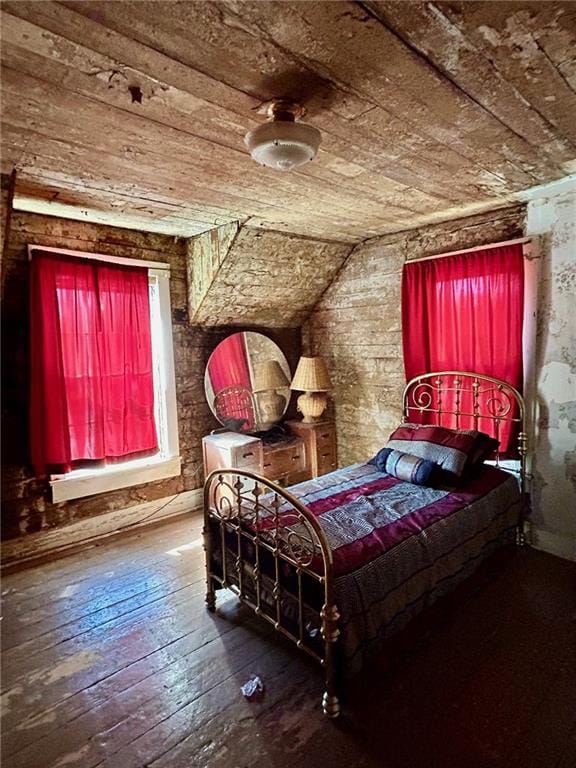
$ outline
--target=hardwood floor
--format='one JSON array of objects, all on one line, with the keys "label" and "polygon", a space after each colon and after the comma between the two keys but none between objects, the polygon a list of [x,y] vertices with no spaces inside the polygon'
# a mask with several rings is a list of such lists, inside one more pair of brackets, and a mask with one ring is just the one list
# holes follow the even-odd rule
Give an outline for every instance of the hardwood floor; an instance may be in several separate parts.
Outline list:
[{"label": "hardwood floor", "polygon": [[[384,768],[574,768],[576,764],[576,565],[529,549],[492,560],[448,602],[435,609],[392,649],[386,660],[353,682],[345,703],[345,716],[336,724],[321,716],[322,677],[316,666],[238,604],[233,596],[220,595],[217,615],[205,612],[200,520],[196,517],[95,547],[83,553],[8,576],[3,580],[2,751],[4,768],[168,768],[268,766]],[[252,673],[261,675],[267,689],[260,701],[246,701],[239,689]]]}]

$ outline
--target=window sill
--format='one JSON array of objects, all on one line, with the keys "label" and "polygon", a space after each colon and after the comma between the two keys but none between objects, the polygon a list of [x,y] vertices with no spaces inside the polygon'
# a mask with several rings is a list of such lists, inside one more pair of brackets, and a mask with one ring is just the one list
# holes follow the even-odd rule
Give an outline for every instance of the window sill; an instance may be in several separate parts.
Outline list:
[{"label": "window sill", "polygon": [[177,476],[181,474],[181,457],[177,456],[159,461],[150,462],[140,466],[107,468],[107,470],[98,470],[91,473],[80,473],[76,476],[62,477],[50,480],[53,503],[71,500],[141,484]]}]

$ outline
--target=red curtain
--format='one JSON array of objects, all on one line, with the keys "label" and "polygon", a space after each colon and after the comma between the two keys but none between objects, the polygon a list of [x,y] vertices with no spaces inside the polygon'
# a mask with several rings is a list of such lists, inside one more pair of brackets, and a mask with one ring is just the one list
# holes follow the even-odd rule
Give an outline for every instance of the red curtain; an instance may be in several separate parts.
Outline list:
[{"label": "red curtain", "polygon": [[[447,370],[471,371],[502,379],[522,392],[523,376],[522,341],[524,298],[524,271],[522,245],[518,244],[405,264],[402,285],[402,312],[404,361],[407,380],[428,372]],[[511,436],[509,427],[500,434],[501,448],[506,451],[510,444]]]},{"label": "red curtain", "polygon": [[31,440],[32,462],[37,474],[67,471],[79,462],[114,460],[153,453],[158,449],[155,419],[148,277],[147,269],[123,266],[35,251],[31,263]]},{"label": "red curtain", "polygon": [[242,388],[245,392],[238,391],[222,396],[220,406],[223,412],[219,416],[220,420],[226,412],[231,418],[243,420],[243,424],[237,427],[241,432],[254,427],[254,413],[252,405],[251,381],[244,333],[240,332],[231,335],[224,339],[218,346],[216,351],[211,356],[208,363],[208,373],[215,398],[224,390],[233,387]]},{"label": "red curtain", "polygon": [[236,333],[227,337],[218,345],[216,353],[211,355],[208,365],[209,376],[214,393],[231,386],[241,386],[251,390],[250,374],[244,337],[244,333]]}]

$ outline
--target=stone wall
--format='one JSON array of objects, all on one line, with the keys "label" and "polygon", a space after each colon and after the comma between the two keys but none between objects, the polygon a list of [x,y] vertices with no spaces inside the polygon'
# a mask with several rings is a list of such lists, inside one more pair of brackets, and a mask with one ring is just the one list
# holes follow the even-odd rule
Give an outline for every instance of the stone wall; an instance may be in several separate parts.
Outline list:
[{"label": "stone wall", "polygon": [[[162,498],[200,487],[203,481],[201,447],[201,437],[218,425],[210,413],[204,396],[203,381],[205,364],[216,344],[229,333],[228,327],[204,328],[189,323],[186,258],[187,242],[182,239],[32,214],[13,212],[6,246],[2,280],[2,361],[3,383],[2,412],[2,524],[3,538],[15,538]],[[28,440],[28,401],[29,379],[28,343],[28,244],[56,247],[155,261],[169,262],[171,266],[171,295],[180,445],[182,472],[180,476],[72,501],[52,504],[46,481],[33,478],[29,463]],[[300,330],[287,328],[272,331],[247,325],[245,330],[265,330],[282,348],[294,370],[300,351]]]},{"label": "stone wall", "polygon": [[541,235],[541,249],[537,338],[537,437],[533,468],[533,541],[536,546],[559,555],[576,559],[576,322],[575,318],[576,282],[576,181],[545,187],[527,206],[527,234]]},{"label": "stone wall", "polygon": [[520,205],[485,214],[372,239],[356,247],[335,280],[316,307],[304,328],[304,344],[309,353],[326,357],[334,387],[331,392],[333,412],[337,423],[340,465],[346,465],[373,455],[384,443],[389,433],[401,420],[401,397],[405,382],[402,353],[400,292],[402,265],[409,259],[467,248],[522,236],[526,206]]}]

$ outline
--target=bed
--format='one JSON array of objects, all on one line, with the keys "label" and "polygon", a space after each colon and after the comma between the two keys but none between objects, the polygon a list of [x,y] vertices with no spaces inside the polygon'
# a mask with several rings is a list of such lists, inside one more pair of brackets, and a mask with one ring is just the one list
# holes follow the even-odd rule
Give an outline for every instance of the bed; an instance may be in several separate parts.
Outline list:
[{"label": "bed", "polygon": [[407,426],[414,421],[456,429],[480,429],[500,439],[505,433],[515,448],[493,453],[493,462],[484,464],[465,482],[457,485],[444,482],[434,487],[415,485],[383,472],[371,463],[359,463],[285,489],[253,473],[236,468],[216,470],[207,477],[204,490],[204,543],[206,556],[207,608],[215,611],[217,589],[230,589],[260,616],[322,665],[327,683],[322,700],[323,713],[332,718],[340,714],[339,693],[347,676],[355,673],[388,638],[409,623],[412,618],[467,578],[487,556],[508,541],[524,544],[524,523],[527,509],[526,480],[527,443],[523,397],[506,382],[472,373],[447,371],[423,375],[408,383],[403,396],[403,414]]}]

